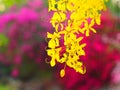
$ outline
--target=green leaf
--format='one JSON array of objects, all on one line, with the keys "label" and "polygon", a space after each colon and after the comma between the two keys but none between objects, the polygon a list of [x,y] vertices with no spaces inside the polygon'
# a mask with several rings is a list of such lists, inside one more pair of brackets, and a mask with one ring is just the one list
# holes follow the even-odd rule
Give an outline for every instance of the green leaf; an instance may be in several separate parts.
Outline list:
[{"label": "green leaf", "polygon": [[0,34],[0,47],[3,46],[9,45],[8,44],[9,41],[6,35],[2,34]]}]

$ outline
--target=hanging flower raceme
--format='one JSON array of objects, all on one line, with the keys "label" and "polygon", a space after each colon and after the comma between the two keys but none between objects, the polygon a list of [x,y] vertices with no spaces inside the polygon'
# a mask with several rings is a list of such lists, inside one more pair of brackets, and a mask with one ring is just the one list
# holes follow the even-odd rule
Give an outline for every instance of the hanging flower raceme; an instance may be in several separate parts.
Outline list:
[{"label": "hanging flower raceme", "polygon": [[[105,2],[108,0],[91,0],[93,1],[87,0],[48,0],[49,6],[49,11],[53,11],[54,12],[52,17],[51,18],[50,22],[55,29],[54,34],[47,32],[47,38],[49,38],[47,53],[51,58],[50,63],[50,64],[52,67],[56,65],[56,63],[60,63],[64,64],[64,68],[60,71],[60,76],[63,77],[64,77],[65,73],[65,67],[67,66],[72,68],[78,72],[82,74],[84,74],[86,71],[85,67],[81,61],[80,60],[80,56],[85,55],[85,51],[83,49],[86,45],[85,43],[81,43],[81,42],[84,37],[80,36],[78,37],[79,33],[81,35],[89,36],[91,31],[95,33],[96,33],[96,30],[92,27],[96,24],[100,25],[100,21],[101,11],[106,9],[105,4]],[[62,40],[64,42],[61,44]]]}]

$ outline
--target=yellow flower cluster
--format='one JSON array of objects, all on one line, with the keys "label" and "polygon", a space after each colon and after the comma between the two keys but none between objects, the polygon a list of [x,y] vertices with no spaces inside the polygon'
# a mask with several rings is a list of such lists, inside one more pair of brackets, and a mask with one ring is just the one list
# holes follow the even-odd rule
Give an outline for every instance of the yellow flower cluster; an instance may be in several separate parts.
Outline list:
[{"label": "yellow flower cluster", "polygon": [[[81,43],[81,40],[84,38],[81,36],[78,37],[79,33],[80,34],[87,36],[89,36],[91,31],[95,33],[96,33],[96,31],[93,27],[95,24],[100,25],[100,21],[101,11],[106,9],[105,4],[105,2],[108,0],[48,0],[49,6],[49,11],[53,11],[54,13],[52,17],[51,18],[50,22],[55,29],[54,34],[47,32],[47,38],[49,38],[48,47],[50,49],[47,49],[47,54],[51,57],[50,64],[52,67],[56,65],[57,61],[58,63],[62,63],[64,64],[64,68],[60,71],[60,76],[63,77],[64,77],[65,73],[65,67],[67,66],[73,68],[75,71],[80,73],[83,74],[87,71],[86,70],[83,64],[80,60],[80,56],[85,55],[85,51],[83,49],[86,45],[85,43]],[[63,40],[63,44],[61,44],[62,42]]]}]

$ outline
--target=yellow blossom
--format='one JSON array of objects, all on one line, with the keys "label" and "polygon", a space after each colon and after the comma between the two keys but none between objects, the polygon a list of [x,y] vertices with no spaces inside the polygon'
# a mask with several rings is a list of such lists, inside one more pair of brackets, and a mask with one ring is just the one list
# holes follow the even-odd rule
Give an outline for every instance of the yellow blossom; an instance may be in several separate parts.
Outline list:
[{"label": "yellow blossom", "polygon": [[[50,64],[52,67],[56,65],[58,63],[65,64],[63,69],[60,72],[60,76],[63,77],[65,76],[65,67],[67,66],[74,69],[75,71],[80,73],[83,74],[86,72],[86,69],[81,60],[80,56],[85,55],[84,46],[85,48],[86,44],[80,42],[85,38],[81,36],[78,35],[84,35],[87,37],[89,36],[91,31],[95,33],[96,33],[96,31],[93,27],[95,24],[100,25],[101,21],[100,16],[101,18],[101,11],[105,10],[106,8],[105,2],[109,1],[107,0],[68,0],[48,0],[49,5],[48,10],[54,12],[53,16],[51,18],[50,22],[54,28],[55,30],[53,34],[47,32],[47,38],[49,38],[47,53],[51,58],[50,63]],[[60,53],[61,51],[65,51],[61,53]],[[63,42],[61,41],[62,39],[63,41]],[[63,44],[60,44],[61,43]]]},{"label": "yellow blossom", "polygon": [[48,0],[49,6],[49,11],[52,10],[56,10],[55,4],[56,6],[56,0]]},{"label": "yellow blossom", "polygon": [[86,20],[83,30],[82,28],[80,32],[85,33],[87,37],[88,35],[89,37],[90,30],[94,32],[95,34],[96,32],[96,30],[92,27],[94,24],[95,23],[94,20],[91,20],[90,25]]},{"label": "yellow blossom", "polygon": [[48,42],[48,47],[51,48],[56,48],[54,47],[59,46],[59,41],[60,35],[54,32],[54,34],[53,35],[48,32],[47,33],[47,37],[52,39]]},{"label": "yellow blossom", "polygon": [[48,55],[52,57],[51,58],[50,64],[52,67],[55,66],[55,61],[59,61],[60,58],[59,53],[61,49],[62,48],[57,48],[55,49],[48,49],[47,52]]},{"label": "yellow blossom", "polygon": [[61,26],[62,27],[63,26],[61,22],[64,22],[62,21],[66,20],[66,14],[62,12],[55,12],[53,16],[54,17],[52,17],[50,22],[51,22],[56,31],[58,31],[58,27]]}]

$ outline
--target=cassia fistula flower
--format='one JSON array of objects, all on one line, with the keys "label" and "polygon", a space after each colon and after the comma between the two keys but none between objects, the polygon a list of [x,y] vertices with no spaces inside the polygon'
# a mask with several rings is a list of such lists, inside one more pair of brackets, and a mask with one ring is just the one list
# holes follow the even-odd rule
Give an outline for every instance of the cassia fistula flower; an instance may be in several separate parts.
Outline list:
[{"label": "cassia fistula flower", "polygon": [[[49,5],[48,10],[49,11],[53,11],[54,13],[52,17],[51,18],[50,22],[55,29],[54,33],[52,34],[48,32],[47,34],[47,38],[49,38],[47,53],[51,58],[50,63],[50,64],[52,67],[56,65],[56,63],[60,63],[64,64],[64,68],[60,71],[60,76],[63,77],[64,77],[65,73],[65,67],[67,66],[74,69],[75,71],[80,73],[83,74],[86,72],[86,69],[82,62],[81,60],[80,62],[80,56],[86,55],[85,54],[85,52],[83,48],[87,45],[86,44],[81,42],[84,37],[80,36],[81,37],[77,37],[77,35],[82,34],[86,36],[87,37],[89,36],[91,31],[95,33],[96,33],[96,31],[93,27],[95,24],[100,25],[101,19],[100,21],[101,11],[106,9],[105,2],[107,2],[107,0],[48,0]],[[63,45],[60,45],[60,41],[62,38],[64,42]],[[59,53],[61,52],[64,47],[64,51],[63,53]],[[88,20],[89,19],[91,20]]]}]

